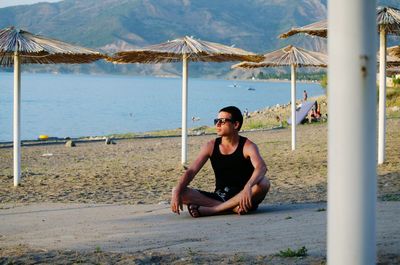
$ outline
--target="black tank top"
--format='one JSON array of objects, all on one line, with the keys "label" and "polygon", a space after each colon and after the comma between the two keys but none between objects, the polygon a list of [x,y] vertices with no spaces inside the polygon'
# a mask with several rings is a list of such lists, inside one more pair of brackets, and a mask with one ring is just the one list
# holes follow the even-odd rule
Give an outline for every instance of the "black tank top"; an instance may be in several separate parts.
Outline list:
[{"label": "black tank top", "polygon": [[219,147],[221,143],[221,137],[217,138],[215,141],[213,152],[210,158],[213,169],[215,174],[216,180],[216,190],[221,189],[223,190],[225,187],[229,187],[236,188],[242,190],[245,185],[250,178],[254,170],[254,168],[250,160],[250,158],[246,159],[243,154],[243,148],[247,138],[240,136],[238,147],[236,149],[232,154],[227,155],[221,154]]}]

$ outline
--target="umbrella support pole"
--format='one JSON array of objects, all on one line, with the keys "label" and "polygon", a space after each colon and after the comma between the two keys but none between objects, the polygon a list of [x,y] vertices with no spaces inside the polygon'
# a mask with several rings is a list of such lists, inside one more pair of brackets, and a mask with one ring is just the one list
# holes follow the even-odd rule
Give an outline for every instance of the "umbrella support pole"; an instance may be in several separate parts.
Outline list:
[{"label": "umbrella support pole", "polygon": [[188,64],[187,55],[183,55],[182,68],[182,135],[181,162],[184,166],[187,162],[187,111],[188,101],[187,103],[188,97]]},{"label": "umbrella support pole", "polygon": [[385,159],[385,143],[386,121],[386,63],[386,33],[384,27],[381,27],[380,32],[380,50],[379,57],[380,55],[379,72],[379,109],[378,144],[378,164],[382,164]]},{"label": "umbrella support pole", "polygon": [[291,139],[292,147],[292,151],[296,149],[296,67],[293,63],[291,66],[291,102],[292,102],[291,106],[292,132]]},{"label": "umbrella support pole", "polygon": [[[377,172],[376,155],[377,148],[376,115],[376,31],[376,2],[360,0],[349,1],[345,0],[328,1],[328,47],[329,61],[328,72],[329,84],[328,111],[329,115],[328,130],[328,156],[327,255],[327,264],[344,264],[361,265],[376,264],[377,249],[376,242],[376,208],[377,184],[376,176]],[[349,38],[349,33],[355,34]]]},{"label": "umbrella support pole", "polygon": [[21,153],[20,130],[20,108],[21,94],[20,85],[21,77],[20,79],[21,74],[20,67],[20,57],[17,51],[14,54],[14,104],[13,109],[14,107],[13,127],[14,133],[13,141],[13,145],[14,175],[14,185],[15,187],[20,184],[21,174]]}]

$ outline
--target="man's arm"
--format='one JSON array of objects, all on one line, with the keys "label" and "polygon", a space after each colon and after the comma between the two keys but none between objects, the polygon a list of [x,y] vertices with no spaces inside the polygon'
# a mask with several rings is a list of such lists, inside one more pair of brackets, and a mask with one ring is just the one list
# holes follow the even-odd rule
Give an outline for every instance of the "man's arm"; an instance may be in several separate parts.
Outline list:
[{"label": "man's arm", "polygon": [[252,193],[251,188],[255,185],[259,183],[265,176],[267,171],[267,166],[260,154],[256,144],[255,144],[249,140],[247,140],[244,146],[243,152],[245,157],[249,157],[254,168],[253,174],[252,175],[246,184],[241,193],[242,193],[239,204],[239,208],[243,211],[246,212],[251,209],[252,205],[251,196],[252,198]]},{"label": "man's arm", "polygon": [[210,156],[211,156],[215,140],[211,140],[202,147],[200,152],[196,159],[180,178],[177,184],[172,191],[171,204],[171,208],[172,212],[179,214],[183,208],[182,204],[181,195],[182,191],[188,186],[195,176],[200,170],[204,165]]}]

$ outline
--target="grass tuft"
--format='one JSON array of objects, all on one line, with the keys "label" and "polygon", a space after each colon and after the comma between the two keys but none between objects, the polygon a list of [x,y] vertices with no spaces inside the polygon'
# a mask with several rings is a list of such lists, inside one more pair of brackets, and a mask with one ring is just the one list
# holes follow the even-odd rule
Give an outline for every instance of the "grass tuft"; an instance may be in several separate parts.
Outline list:
[{"label": "grass tuft", "polygon": [[308,251],[306,247],[304,246],[297,250],[293,250],[290,248],[289,248],[286,250],[280,251],[277,255],[277,256],[282,257],[304,257],[308,255],[307,252]]}]

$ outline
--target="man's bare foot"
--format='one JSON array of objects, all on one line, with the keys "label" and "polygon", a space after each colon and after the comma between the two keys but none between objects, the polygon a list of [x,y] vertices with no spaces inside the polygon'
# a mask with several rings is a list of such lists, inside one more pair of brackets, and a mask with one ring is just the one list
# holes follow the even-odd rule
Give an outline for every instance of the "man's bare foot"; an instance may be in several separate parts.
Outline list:
[{"label": "man's bare foot", "polygon": [[187,207],[190,215],[194,218],[197,218],[202,216],[199,210],[200,206],[199,205],[189,204]]}]

